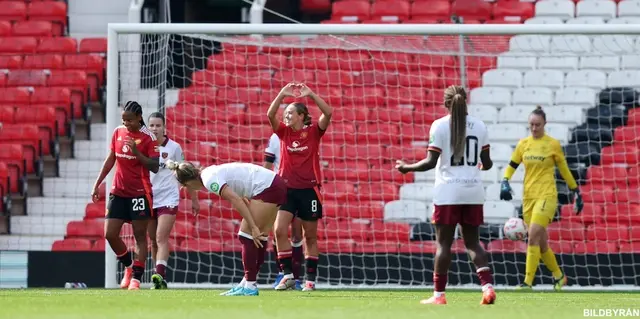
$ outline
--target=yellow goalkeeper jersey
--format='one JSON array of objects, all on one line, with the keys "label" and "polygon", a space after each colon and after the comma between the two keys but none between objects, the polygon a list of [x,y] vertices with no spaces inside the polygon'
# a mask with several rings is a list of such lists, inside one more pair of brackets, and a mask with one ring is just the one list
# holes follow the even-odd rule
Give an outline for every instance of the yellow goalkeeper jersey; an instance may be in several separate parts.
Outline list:
[{"label": "yellow goalkeeper jersey", "polygon": [[557,192],[555,174],[555,167],[557,166],[563,178],[571,190],[577,188],[577,184],[568,167],[561,145],[559,141],[545,134],[542,138],[536,139],[531,136],[520,140],[516,148],[511,157],[511,163],[507,168],[505,172],[505,178],[510,179],[516,169],[512,165],[516,167],[524,162],[525,170],[523,199],[557,198]]}]

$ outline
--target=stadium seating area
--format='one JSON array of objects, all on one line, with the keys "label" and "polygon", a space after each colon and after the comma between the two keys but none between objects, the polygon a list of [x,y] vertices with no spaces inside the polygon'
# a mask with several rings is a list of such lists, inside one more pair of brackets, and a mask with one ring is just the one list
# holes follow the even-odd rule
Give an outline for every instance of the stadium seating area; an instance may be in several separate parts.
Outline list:
[{"label": "stadium seating area", "polygon": [[[332,126],[324,137],[321,153],[324,166],[325,218],[320,226],[322,252],[435,252],[428,228],[433,172],[403,176],[392,170],[393,159],[418,160],[424,156],[431,122],[444,114],[440,105],[444,86],[460,82],[458,59],[450,53],[459,51],[458,37],[370,37],[320,38],[306,40],[307,51],[293,48],[300,39],[281,38],[260,52],[256,46],[223,43],[223,52],[210,56],[206,69],[194,71],[191,86],[180,91],[177,105],[166,109],[170,135],[183,144],[187,158],[207,164],[234,161],[261,162],[265,141],[271,133],[264,115],[265,106],[284,84],[292,80],[307,82],[336,108]],[[547,132],[562,141],[574,175],[580,179],[587,206],[582,216],[575,216],[568,205],[561,206],[559,220],[548,228],[554,251],[565,253],[611,253],[640,251],[640,205],[637,138],[640,126],[640,112],[633,109],[639,102],[634,89],[640,87],[640,65],[635,38],[620,36],[519,36],[475,36],[464,39],[465,51],[487,54],[466,58],[466,77],[470,91],[470,112],[489,123],[493,157],[499,166],[483,174],[488,200],[485,206],[487,223],[498,225],[516,213],[519,197],[512,203],[498,201],[497,182],[517,140],[525,136],[527,115],[535,105],[545,105],[549,120]],[[86,39],[77,44],[75,40],[64,36],[65,21],[56,9],[62,2],[14,2],[15,9],[0,13],[0,20],[18,20],[5,23],[0,21],[0,68],[9,70],[0,74],[0,143],[10,152],[0,152],[0,177],[10,176],[2,191],[20,192],[25,174],[39,173],[38,160],[57,154],[49,142],[72,132],[70,124],[84,116],[84,104],[97,100],[103,79],[105,40]],[[331,23],[447,23],[452,15],[462,16],[467,23],[633,23],[640,21],[640,0],[594,1],[544,0],[537,2],[499,1],[494,3],[466,0],[450,1],[376,1],[345,0],[333,2]],[[201,211],[197,218],[189,214],[190,200],[183,200],[180,217],[172,238],[172,249],[186,251],[236,251],[240,249],[235,240],[238,216],[226,202],[200,192]],[[104,250],[103,230],[104,202],[87,204],[85,220],[69,222],[65,239],[53,243],[53,250]],[[525,243],[502,240],[490,227],[484,237],[489,251],[526,252]],[[35,4],[54,3],[45,19],[31,13]],[[512,179],[516,195],[521,194],[523,175],[521,168]],[[327,4],[321,0],[302,1],[315,9]],[[394,49],[388,52],[355,49],[360,47]],[[20,112],[24,107],[38,108],[38,112]],[[458,242],[454,249],[464,251],[463,245]],[[416,50],[423,54],[405,53]]]}]

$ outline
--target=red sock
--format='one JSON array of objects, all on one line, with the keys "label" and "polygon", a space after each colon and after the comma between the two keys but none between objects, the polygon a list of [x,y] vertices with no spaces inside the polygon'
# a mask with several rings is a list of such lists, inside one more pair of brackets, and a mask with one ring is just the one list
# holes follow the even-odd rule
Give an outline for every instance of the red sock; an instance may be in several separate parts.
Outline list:
[{"label": "red sock", "polygon": [[264,263],[265,262],[267,246],[268,242],[266,241],[261,241],[261,242],[263,246],[262,248],[258,248],[257,263],[257,271],[259,272],[261,267]]},{"label": "red sock", "polygon": [[138,261],[140,260],[136,260],[132,262],[134,263],[133,264],[132,268],[133,272],[133,278],[139,280],[140,282],[144,273],[145,266],[144,262]]},{"label": "red sock", "polygon": [[301,272],[302,266],[304,259],[303,247],[302,246],[294,247],[296,246],[292,247],[292,273],[294,277],[296,280],[300,279]]},{"label": "red sock", "polygon": [[164,278],[166,275],[166,266],[162,264],[156,264],[156,267],[155,272]]},{"label": "red sock", "polygon": [[442,274],[438,274],[434,273],[433,277],[434,285],[434,291],[437,292],[445,292],[445,290],[447,282],[447,273]]},{"label": "red sock", "polygon": [[290,250],[288,251],[279,251],[278,254],[278,261],[282,270],[284,274],[291,274],[292,272],[292,251]]},{"label": "red sock", "polygon": [[478,269],[477,270],[477,274],[480,281],[481,286],[484,286],[488,284],[493,284],[493,281],[491,269],[488,267],[482,267]]},{"label": "red sock", "polygon": [[246,281],[256,281],[257,277],[258,248],[254,244],[253,240],[240,236],[238,236],[240,241],[242,245],[242,259],[244,268],[245,276]]}]

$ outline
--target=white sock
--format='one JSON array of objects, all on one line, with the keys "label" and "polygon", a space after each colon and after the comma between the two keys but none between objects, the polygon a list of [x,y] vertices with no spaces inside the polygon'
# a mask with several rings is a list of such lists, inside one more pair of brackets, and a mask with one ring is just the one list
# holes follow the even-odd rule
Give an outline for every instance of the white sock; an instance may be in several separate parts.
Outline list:
[{"label": "white sock", "polygon": [[441,297],[445,295],[445,292],[440,292],[434,291],[434,297]]},{"label": "white sock", "polygon": [[243,278],[239,284],[238,285],[238,286],[243,287],[245,286],[246,282],[247,282],[245,278],[243,276]]},{"label": "white sock", "polygon": [[257,285],[256,281],[245,281],[245,283],[244,287],[246,288],[257,289]]},{"label": "white sock", "polygon": [[292,279],[293,279],[293,274],[285,274],[283,278]]},{"label": "white sock", "polygon": [[283,275],[285,274],[281,271],[277,273],[279,274],[277,275]]},{"label": "white sock", "polygon": [[486,285],[482,286],[482,290],[483,292],[487,290],[488,289],[493,288],[492,284],[484,284]]},{"label": "white sock", "polygon": [[165,260],[158,260],[157,262],[156,260],[156,265],[164,265],[166,268],[167,264],[167,261]]}]

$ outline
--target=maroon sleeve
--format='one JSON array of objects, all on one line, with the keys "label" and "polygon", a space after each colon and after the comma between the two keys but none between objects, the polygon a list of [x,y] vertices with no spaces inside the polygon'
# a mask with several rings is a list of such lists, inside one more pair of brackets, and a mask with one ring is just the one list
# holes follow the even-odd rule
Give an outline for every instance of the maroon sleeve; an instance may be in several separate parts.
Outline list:
[{"label": "maroon sleeve", "polygon": [[280,122],[278,128],[273,132],[281,139],[283,138],[287,129],[287,126],[282,122]]}]

